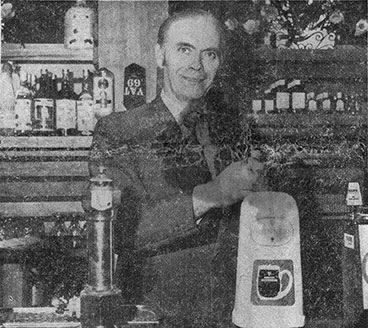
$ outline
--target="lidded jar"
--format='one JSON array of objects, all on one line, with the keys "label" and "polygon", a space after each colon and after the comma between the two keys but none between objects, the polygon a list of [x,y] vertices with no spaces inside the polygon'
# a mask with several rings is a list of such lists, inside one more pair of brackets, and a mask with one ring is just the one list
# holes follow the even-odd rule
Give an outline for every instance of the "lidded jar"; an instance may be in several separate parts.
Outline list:
[{"label": "lidded jar", "polygon": [[93,48],[95,40],[94,38],[95,34],[96,19],[96,15],[94,10],[86,5],[86,0],[77,0],[75,5],[68,10],[65,15],[65,19],[64,42],[64,47],[71,49],[88,49]]}]

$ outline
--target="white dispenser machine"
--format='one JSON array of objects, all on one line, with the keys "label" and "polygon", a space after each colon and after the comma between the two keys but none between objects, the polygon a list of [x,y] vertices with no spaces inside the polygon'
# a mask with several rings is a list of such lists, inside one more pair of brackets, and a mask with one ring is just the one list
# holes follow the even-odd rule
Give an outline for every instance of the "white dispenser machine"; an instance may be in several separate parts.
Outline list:
[{"label": "white dispenser machine", "polygon": [[289,194],[278,192],[254,192],[244,199],[241,208],[237,265],[237,273],[235,303],[232,318],[235,325],[242,328],[274,328],[303,327],[305,320],[303,312],[301,261],[300,252],[299,214],[295,200]]}]

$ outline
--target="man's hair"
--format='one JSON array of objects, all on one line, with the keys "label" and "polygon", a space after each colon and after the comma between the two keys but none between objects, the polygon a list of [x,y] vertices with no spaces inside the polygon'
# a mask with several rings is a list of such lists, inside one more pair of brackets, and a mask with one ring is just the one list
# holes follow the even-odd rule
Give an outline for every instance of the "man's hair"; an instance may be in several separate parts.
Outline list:
[{"label": "man's hair", "polygon": [[207,17],[212,19],[219,35],[220,39],[220,47],[221,57],[225,56],[224,55],[225,45],[225,34],[224,29],[220,21],[211,13],[207,11],[200,9],[187,9],[176,13],[168,17],[162,24],[159,29],[157,43],[162,47],[164,44],[169,30],[173,23],[180,20],[188,18],[203,17]]}]

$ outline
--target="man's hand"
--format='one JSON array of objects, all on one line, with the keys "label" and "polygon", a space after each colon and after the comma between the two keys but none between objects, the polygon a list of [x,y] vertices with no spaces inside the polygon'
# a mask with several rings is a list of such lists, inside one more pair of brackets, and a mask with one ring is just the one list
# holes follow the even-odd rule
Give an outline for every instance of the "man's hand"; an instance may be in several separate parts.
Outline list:
[{"label": "man's hand", "polygon": [[264,168],[264,164],[255,159],[250,157],[247,162],[243,161],[235,162],[226,167],[214,180],[202,185],[196,186],[193,191],[193,204],[195,216],[198,217],[202,215],[210,209],[217,207],[225,207],[233,204],[245,198],[248,193],[253,190]]}]

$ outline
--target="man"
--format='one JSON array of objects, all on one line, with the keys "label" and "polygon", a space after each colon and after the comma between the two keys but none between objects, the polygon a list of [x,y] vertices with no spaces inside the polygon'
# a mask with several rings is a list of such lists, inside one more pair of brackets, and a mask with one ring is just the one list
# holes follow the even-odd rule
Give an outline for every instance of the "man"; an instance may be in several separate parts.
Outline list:
[{"label": "man", "polygon": [[[217,313],[204,314],[201,307],[210,302],[210,307],[220,300],[193,300],[192,292],[205,294],[206,283],[200,279],[201,285],[194,286],[192,282],[198,279],[197,273],[187,277],[179,272],[182,265],[185,271],[188,266],[183,264],[188,258],[187,250],[192,236],[201,237],[207,226],[215,226],[224,215],[223,209],[240,202],[257,183],[263,165],[253,158],[231,163],[225,168],[220,153],[221,143],[213,140],[216,135],[216,125],[223,123],[221,117],[211,111],[211,107],[206,100],[224,55],[224,35],[220,24],[210,13],[200,10],[187,10],[169,17],[160,28],[156,50],[157,65],[164,69],[164,85],[161,94],[151,103],[127,112],[117,112],[100,119],[96,127],[91,154],[91,173],[95,174],[98,166],[103,163],[108,169],[108,174],[122,192],[122,204],[117,214],[116,241],[116,250],[119,255],[118,271],[117,275],[128,302],[142,302],[137,295],[142,294],[144,303],[158,308],[168,320],[168,327],[215,326],[208,320]],[[157,251],[177,245],[167,258],[164,253],[158,262],[153,258],[139,266],[136,250]],[[227,310],[226,319],[229,325],[231,313]],[[194,265],[197,270],[201,265],[200,260]],[[143,269],[148,262],[150,269]],[[187,301],[183,293],[189,293]],[[191,252],[189,258],[195,258]]]}]

